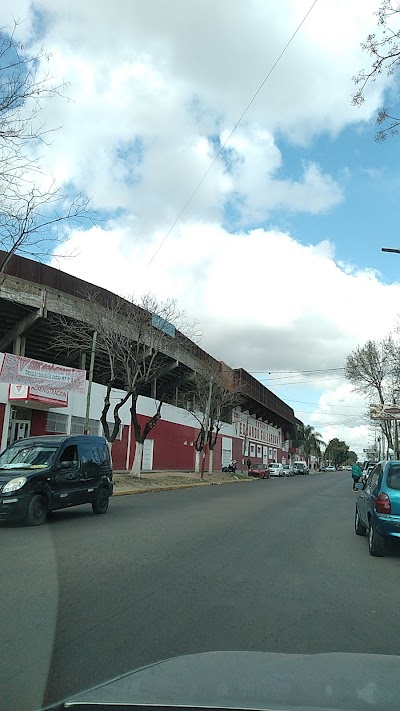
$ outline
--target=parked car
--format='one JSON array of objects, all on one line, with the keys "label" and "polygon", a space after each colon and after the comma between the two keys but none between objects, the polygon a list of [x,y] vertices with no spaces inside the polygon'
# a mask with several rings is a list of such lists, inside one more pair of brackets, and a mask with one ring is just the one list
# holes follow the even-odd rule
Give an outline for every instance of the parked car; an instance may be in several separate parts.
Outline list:
[{"label": "parked car", "polygon": [[328,465],[330,466],[326,466],[325,469],[326,472],[332,472],[336,471],[336,467],[332,465]]},{"label": "parked car", "polygon": [[248,471],[248,475],[261,478],[265,478],[269,479],[269,475],[268,466],[265,464],[253,464],[249,469]]},{"label": "parked car", "polygon": [[400,461],[382,461],[373,467],[366,483],[357,483],[355,488],[361,492],[356,500],[355,513],[355,533],[360,536],[364,536],[368,531],[368,545],[371,556],[383,556],[385,552],[385,540],[390,537],[400,538]]},{"label": "parked car", "polygon": [[268,469],[268,470],[270,477],[281,477],[285,476],[282,464],[273,462],[269,464]]},{"label": "parked car", "polygon": [[309,470],[308,465],[305,461],[298,461],[293,463],[293,470],[295,475],[304,475],[309,474]]},{"label": "parked car", "polygon": [[370,474],[374,467],[374,465],[370,465],[370,466],[363,470],[361,479],[362,481],[362,483],[366,483],[368,479]]},{"label": "parked car", "polygon": [[285,464],[283,465],[282,466],[283,472],[283,476],[287,477],[291,477],[294,476],[294,472],[292,467],[290,465],[286,464]]},{"label": "parked car", "polygon": [[22,519],[29,525],[40,525],[44,523],[49,512],[58,509],[90,503],[95,514],[106,514],[113,489],[111,460],[106,440],[102,437],[81,435],[71,436],[47,435],[18,440],[0,454],[0,519]]}]

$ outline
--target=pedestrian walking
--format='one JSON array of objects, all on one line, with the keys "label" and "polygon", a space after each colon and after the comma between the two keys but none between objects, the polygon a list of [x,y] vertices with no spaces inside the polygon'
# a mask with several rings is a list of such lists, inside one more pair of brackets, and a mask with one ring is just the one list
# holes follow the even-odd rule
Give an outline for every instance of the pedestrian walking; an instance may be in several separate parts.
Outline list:
[{"label": "pedestrian walking", "polygon": [[247,463],[248,471],[249,471],[252,465],[252,463],[250,459],[250,458],[247,459]]}]

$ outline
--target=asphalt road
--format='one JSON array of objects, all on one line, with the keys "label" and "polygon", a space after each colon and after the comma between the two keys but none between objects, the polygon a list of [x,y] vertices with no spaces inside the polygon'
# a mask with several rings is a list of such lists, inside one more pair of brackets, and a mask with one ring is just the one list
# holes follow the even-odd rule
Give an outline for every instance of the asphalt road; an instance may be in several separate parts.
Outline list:
[{"label": "asphalt road", "polygon": [[349,472],[317,474],[301,477],[114,498],[106,516],[94,516],[87,506],[54,514],[46,526],[34,529],[2,524],[0,528],[1,611],[0,642],[4,652],[0,673],[2,708],[24,710],[41,706],[151,662],[178,655],[213,650],[249,650],[294,653],[342,652],[400,654],[400,619],[398,613],[400,560],[400,543],[391,545],[385,559],[370,558],[366,540],[355,536],[353,529],[354,497]]}]

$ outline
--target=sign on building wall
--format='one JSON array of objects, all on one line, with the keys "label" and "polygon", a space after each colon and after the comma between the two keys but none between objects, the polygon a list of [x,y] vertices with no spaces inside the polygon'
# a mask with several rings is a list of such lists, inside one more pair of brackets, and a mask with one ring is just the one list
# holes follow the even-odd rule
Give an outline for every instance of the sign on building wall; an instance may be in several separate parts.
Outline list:
[{"label": "sign on building wall", "polygon": [[14,384],[10,384],[9,389],[9,401],[35,401],[55,407],[68,407],[68,393],[57,389],[39,389],[26,385]]},{"label": "sign on building wall", "polygon": [[0,372],[0,382],[4,382],[19,385],[27,385],[35,389],[35,391],[47,391],[55,389],[59,389],[65,392],[72,391],[83,393],[85,392],[86,371],[66,367],[12,354],[7,353],[3,354]]},{"label": "sign on building wall", "polygon": [[152,316],[152,326],[157,329],[174,338],[175,338],[176,331],[175,326],[158,315],[153,313]]}]

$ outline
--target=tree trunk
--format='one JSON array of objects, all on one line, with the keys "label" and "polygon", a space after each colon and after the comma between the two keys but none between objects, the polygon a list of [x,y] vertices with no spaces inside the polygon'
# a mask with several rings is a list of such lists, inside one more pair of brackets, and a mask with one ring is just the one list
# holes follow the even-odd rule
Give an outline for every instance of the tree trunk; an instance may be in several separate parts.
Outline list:
[{"label": "tree trunk", "polygon": [[134,458],[131,470],[130,475],[136,478],[141,478],[142,455],[143,453],[143,442],[136,442],[136,446]]},{"label": "tree trunk", "polygon": [[106,441],[109,452],[111,464],[111,469],[113,465],[112,453],[112,450],[113,442],[109,442],[107,439]]},{"label": "tree trunk", "polygon": [[209,449],[209,465],[208,469],[210,476],[213,472],[213,449]]},{"label": "tree trunk", "polygon": [[199,473],[200,471],[200,451],[196,449],[195,452],[195,473]]}]

